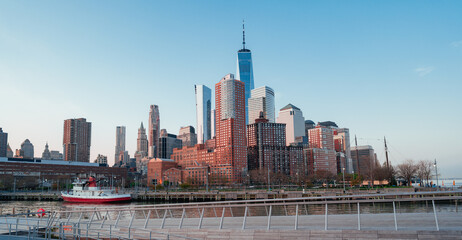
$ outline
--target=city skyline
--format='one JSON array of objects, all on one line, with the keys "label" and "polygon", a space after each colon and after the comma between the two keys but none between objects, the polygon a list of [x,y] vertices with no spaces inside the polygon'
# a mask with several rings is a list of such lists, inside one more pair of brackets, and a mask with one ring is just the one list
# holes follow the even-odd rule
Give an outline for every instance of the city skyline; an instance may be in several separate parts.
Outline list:
[{"label": "city skyline", "polygon": [[[30,3],[26,5],[13,2],[0,3],[0,52],[0,81],[2,87],[0,125],[8,135],[8,142],[14,152],[26,138],[34,144],[36,157],[43,152],[43,147],[47,141],[51,149],[62,152],[63,120],[83,117],[92,123],[91,162],[100,154],[114,160],[114,126],[127,125],[127,149],[132,157],[136,150],[137,131],[140,121],[147,122],[150,104],[158,104],[163,128],[175,134],[182,126],[195,125],[194,84],[212,86],[224,75],[236,70],[236,52],[241,46],[241,20],[246,20],[246,43],[252,54],[256,86],[268,85],[274,89],[276,110],[290,103],[302,109],[305,118],[316,122],[333,120],[342,128],[350,128],[350,136],[358,135],[358,145],[372,145],[380,161],[384,162],[383,135],[389,144],[391,164],[396,165],[407,159],[437,159],[443,177],[462,177],[459,173],[462,166],[457,152],[459,129],[448,126],[447,121],[461,120],[461,114],[457,107],[462,102],[457,90],[461,85],[462,36],[456,34],[461,26],[460,3],[438,5],[427,2],[395,4],[375,3],[303,3],[282,5],[277,3],[265,5],[261,14],[256,11],[263,3],[249,3],[246,9],[239,8],[240,3],[221,3],[201,10],[202,5],[194,6],[185,2],[175,6],[176,12],[162,13],[169,5],[144,3],[146,7],[117,3],[108,8],[107,20],[97,17],[107,4],[85,2],[77,7],[72,3]],[[234,18],[220,19],[218,9],[227,9],[239,12]],[[89,8],[87,21],[75,22],[73,18],[83,20],[79,14],[86,10],[85,5]],[[126,9],[129,16],[120,20],[116,18]],[[195,19],[186,26],[181,25],[190,18]],[[47,16],[48,12],[54,10],[55,14]],[[27,110],[18,111],[27,104]]]}]

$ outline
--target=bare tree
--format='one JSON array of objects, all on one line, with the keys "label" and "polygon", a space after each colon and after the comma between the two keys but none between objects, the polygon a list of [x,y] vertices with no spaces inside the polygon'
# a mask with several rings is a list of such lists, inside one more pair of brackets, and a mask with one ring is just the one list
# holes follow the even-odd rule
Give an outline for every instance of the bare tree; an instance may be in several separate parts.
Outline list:
[{"label": "bare tree", "polygon": [[396,175],[395,174],[395,172],[394,167],[390,164],[388,167],[386,163],[382,163],[384,164],[381,167],[380,165],[375,168],[374,171],[374,175],[376,180],[380,180],[380,181],[384,180],[388,180],[390,185],[392,181],[392,176]]},{"label": "bare tree", "polygon": [[408,159],[410,160],[407,160],[403,163],[398,165],[397,167],[398,173],[399,176],[404,178],[407,182],[407,186],[411,186],[411,179],[416,175],[418,168],[417,164],[412,160]]},{"label": "bare tree", "polygon": [[423,179],[424,181],[425,179],[427,186],[429,183],[429,181],[432,174],[433,168],[433,164],[431,161],[427,160],[422,160],[417,163],[418,170],[417,171],[417,175],[420,179],[422,184]]}]

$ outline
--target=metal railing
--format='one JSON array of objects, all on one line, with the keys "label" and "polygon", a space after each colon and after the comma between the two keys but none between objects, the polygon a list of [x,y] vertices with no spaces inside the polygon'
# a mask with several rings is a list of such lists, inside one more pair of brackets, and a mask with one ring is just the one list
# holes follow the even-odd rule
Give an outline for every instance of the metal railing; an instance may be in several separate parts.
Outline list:
[{"label": "metal railing", "polygon": [[[266,230],[283,228],[296,230],[317,228],[326,230],[335,229],[359,229],[370,228],[370,217],[374,215],[378,219],[393,214],[393,220],[375,229],[384,229],[402,230],[406,229],[405,222],[398,219],[408,215],[426,223],[425,229],[432,229],[439,231],[441,227],[448,229],[441,221],[454,216],[459,217],[458,203],[462,198],[461,190],[442,194],[438,192],[334,196],[303,198],[275,199],[178,204],[144,205],[89,207],[81,207],[75,210],[47,212],[47,218],[30,218],[30,214],[20,214],[5,216],[0,216],[0,231],[5,234],[16,234],[20,233],[35,236],[69,238],[85,237],[91,239],[111,238],[130,239],[136,238],[151,239],[168,239],[172,237],[186,239],[193,239],[185,236],[181,230],[188,229],[235,229],[239,230],[254,229],[262,229]],[[402,204],[412,206],[421,205],[425,212],[418,212],[416,216],[412,216],[401,208]],[[347,216],[351,224],[351,217],[356,217],[355,223],[347,226],[337,224],[342,216]],[[436,210],[439,203],[441,211],[449,207],[452,213],[440,213]],[[180,231],[177,235],[163,231],[174,230]],[[457,230],[461,230],[462,226],[456,225]],[[322,220],[323,224],[314,225]]]}]

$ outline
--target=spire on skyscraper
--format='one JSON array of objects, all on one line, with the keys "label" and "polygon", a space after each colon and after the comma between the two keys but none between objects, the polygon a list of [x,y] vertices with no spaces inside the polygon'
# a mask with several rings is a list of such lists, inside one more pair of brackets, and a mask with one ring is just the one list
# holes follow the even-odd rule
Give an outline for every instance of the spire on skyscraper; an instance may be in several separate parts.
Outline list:
[{"label": "spire on skyscraper", "polygon": [[243,49],[245,49],[245,24],[244,26],[245,23],[243,19]]},{"label": "spire on skyscraper", "polygon": [[143,129],[144,129],[143,122],[141,122],[141,124],[140,128]]}]

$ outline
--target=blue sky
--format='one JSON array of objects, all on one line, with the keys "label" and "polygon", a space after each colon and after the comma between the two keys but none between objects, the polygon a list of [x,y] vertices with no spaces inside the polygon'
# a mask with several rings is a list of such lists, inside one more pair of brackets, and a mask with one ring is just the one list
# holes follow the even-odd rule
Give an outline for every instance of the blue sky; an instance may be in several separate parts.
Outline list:
[{"label": "blue sky", "polygon": [[302,109],[305,117],[316,122],[330,120],[350,129],[352,136],[356,134],[360,145],[370,144],[375,148],[380,161],[384,161],[383,136],[388,138],[392,164],[398,164],[406,159],[438,159],[442,177],[461,177],[462,163],[460,149],[462,131],[458,125],[462,121],[460,89],[462,85],[462,2],[458,1],[0,1],[0,126],[8,133],[11,147],[16,150],[27,137],[35,145],[35,156],[40,156],[47,140],[51,149],[62,151],[63,119],[84,117],[93,124],[91,160],[104,153],[113,162],[116,125],[127,126],[127,148],[132,157],[136,148],[137,130],[142,120],[147,125],[149,105],[156,104],[160,107],[161,127],[177,135],[180,126],[195,125],[194,84],[205,84],[212,88],[226,73],[235,73],[237,52],[241,47],[242,18],[246,21],[246,41],[253,54],[255,86],[269,85],[276,91],[276,110],[290,103]]}]

